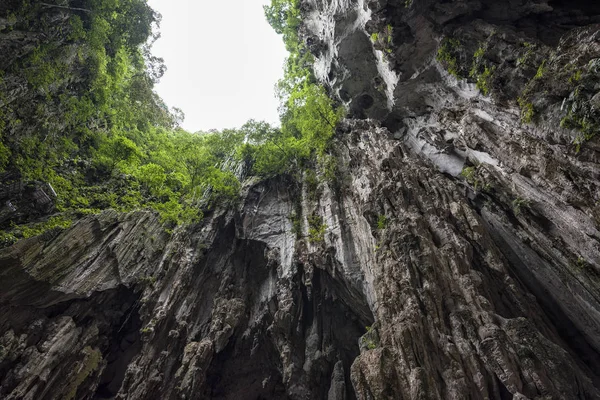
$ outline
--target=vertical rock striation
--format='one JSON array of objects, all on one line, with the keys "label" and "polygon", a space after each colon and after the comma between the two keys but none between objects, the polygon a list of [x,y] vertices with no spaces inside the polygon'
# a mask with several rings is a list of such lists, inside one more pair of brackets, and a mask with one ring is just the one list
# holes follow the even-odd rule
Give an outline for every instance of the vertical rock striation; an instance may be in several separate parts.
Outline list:
[{"label": "vertical rock striation", "polygon": [[246,183],[238,207],[211,212],[201,223],[168,234],[153,213],[119,214],[111,211],[79,221],[70,229],[24,240],[0,253],[0,397],[10,399],[479,399],[600,399],[600,208],[597,122],[600,63],[599,8],[586,2],[538,1],[313,1],[303,1],[303,37],[316,57],[315,74],[354,116],[339,125],[333,149],[339,165],[336,179],[309,186],[286,176]]}]

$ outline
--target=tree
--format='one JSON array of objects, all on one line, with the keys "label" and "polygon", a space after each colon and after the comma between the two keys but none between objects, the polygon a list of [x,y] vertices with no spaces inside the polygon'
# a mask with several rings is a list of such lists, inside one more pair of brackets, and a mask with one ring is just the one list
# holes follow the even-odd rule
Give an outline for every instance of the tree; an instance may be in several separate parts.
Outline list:
[{"label": "tree", "polygon": [[159,196],[165,184],[167,177],[164,168],[159,165],[153,163],[149,163],[142,166],[137,170],[136,175],[137,179],[144,185],[149,192],[155,196]]},{"label": "tree", "polygon": [[127,164],[137,160],[141,155],[140,150],[134,142],[128,138],[120,135],[114,135],[103,142],[98,150],[97,155],[98,160],[109,168],[109,172],[112,173],[119,163],[123,162]]},{"label": "tree", "polygon": [[278,34],[282,34],[287,50],[293,53],[293,52],[297,51],[299,45],[298,34],[298,30],[301,22],[300,15],[299,0],[271,0],[271,5],[264,6],[265,15],[268,22]]},{"label": "tree", "polygon": [[287,104],[287,110],[288,118],[284,119],[283,130],[296,130],[301,132],[302,137],[309,145],[313,149],[319,154],[323,154],[335,132],[335,127],[343,115],[343,109],[333,107],[331,99],[326,94],[323,87],[305,82],[300,89],[290,94]]}]

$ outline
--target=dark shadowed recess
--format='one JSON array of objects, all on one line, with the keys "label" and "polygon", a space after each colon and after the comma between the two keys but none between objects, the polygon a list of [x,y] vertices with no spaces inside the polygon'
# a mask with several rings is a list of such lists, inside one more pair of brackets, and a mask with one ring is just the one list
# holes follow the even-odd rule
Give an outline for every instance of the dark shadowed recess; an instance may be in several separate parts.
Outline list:
[{"label": "dark shadowed recess", "polygon": [[100,379],[98,387],[94,399],[113,399],[117,394],[123,381],[128,365],[141,349],[140,330],[142,326],[137,309],[135,304],[130,311],[123,318],[119,328],[113,331],[111,335],[109,347],[106,355],[104,355],[107,365]]},{"label": "dark shadowed recess", "polygon": [[[366,327],[372,323],[373,317],[369,310],[365,318],[366,301],[362,295],[358,296],[343,282],[321,269],[316,269],[309,275],[303,265],[299,263],[297,272],[291,282],[294,306],[290,316],[291,326],[281,326],[275,317],[277,310],[276,298],[261,306],[269,310],[260,319],[250,315],[235,331],[224,350],[216,355],[207,372],[207,383],[204,398],[224,400],[243,399],[289,399],[283,380],[283,369],[279,345],[285,343],[292,347],[294,368],[287,390],[291,389],[296,396],[303,393],[310,398],[327,400],[335,365],[340,361],[343,363],[346,399],[356,399],[350,379],[350,367],[360,352],[358,342]],[[238,242],[238,248],[232,259],[234,274],[243,274],[250,282],[237,288],[247,293],[237,293],[236,297],[245,298],[250,309],[258,297],[255,292],[274,270],[268,267],[264,255],[264,245],[259,242],[247,240]]]},{"label": "dark shadowed recess", "polygon": [[[527,265],[528,260],[535,260],[539,263],[546,263],[543,259],[537,256],[531,249],[517,245],[515,240],[496,222],[484,217],[484,221],[495,243],[509,262],[511,275],[523,284],[536,298],[547,317],[555,328],[560,337],[564,342],[563,346],[575,355],[575,359],[596,385],[600,387],[600,356],[589,343],[581,331],[577,329],[571,318],[553,298],[530,270]],[[545,267],[550,270],[552,266]]]}]

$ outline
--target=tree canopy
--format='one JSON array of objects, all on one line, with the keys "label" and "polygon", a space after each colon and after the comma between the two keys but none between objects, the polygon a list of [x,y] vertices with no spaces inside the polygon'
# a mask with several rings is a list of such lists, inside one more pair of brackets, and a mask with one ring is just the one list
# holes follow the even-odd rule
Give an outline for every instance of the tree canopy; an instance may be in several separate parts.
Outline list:
[{"label": "tree canopy", "polygon": [[[299,39],[300,13],[298,0],[274,0],[265,9],[267,20],[283,37],[290,54],[283,79],[279,83],[281,128],[251,120],[238,129],[204,133],[190,133],[178,128],[183,116],[180,110],[168,108],[152,88],[166,70],[162,60],[151,55],[149,47],[158,36],[160,17],[142,0],[72,0],[52,3],[23,2],[8,8],[8,14],[0,16],[12,22],[8,29],[28,33],[33,39],[25,51],[10,53],[0,64],[0,171],[17,171],[25,181],[41,181],[50,183],[58,195],[57,203],[58,223],[109,208],[126,211],[148,207],[158,211],[166,221],[176,224],[198,220],[207,209],[235,200],[239,193],[243,176],[239,171],[264,177],[296,172],[313,164],[317,158],[326,154],[342,111],[334,106],[323,88],[316,83],[310,68],[313,58]],[[5,230],[0,240],[11,241],[32,231],[26,220],[10,220],[0,228]]]}]

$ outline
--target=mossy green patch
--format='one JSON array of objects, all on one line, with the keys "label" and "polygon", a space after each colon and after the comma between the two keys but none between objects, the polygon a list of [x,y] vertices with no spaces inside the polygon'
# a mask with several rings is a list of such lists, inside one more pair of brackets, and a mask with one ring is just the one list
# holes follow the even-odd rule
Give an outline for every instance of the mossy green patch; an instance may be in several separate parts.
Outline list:
[{"label": "mossy green patch", "polygon": [[366,325],[365,330],[366,328],[366,333],[360,338],[361,344],[365,346],[368,350],[372,350],[378,347],[379,343],[379,338],[376,331],[371,327]]},{"label": "mossy green patch", "polygon": [[578,130],[580,133],[573,141],[573,143],[576,147],[576,153],[579,153],[582,145],[597,135],[600,130],[600,126],[588,118],[570,110],[569,111],[566,116],[561,120],[560,124],[561,128]]},{"label": "mossy green patch", "polygon": [[474,190],[477,192],[478,188],[481,184],[481,182],[477,174],[477,167],[472,166],[468,167],[465,166],[461,172],[461,176],[471,185],[472,185]]},{"label": "mossy green patch", "polygon": [[31,224],[13,225],[6,231],[0,231],[0,247],[10,246],[20,239],[24,239],[44,234],[46,232],[56,229],[65,229],[71,227],[74,216],[67,214],[60,214],[52,217],[45,221]]},{"label": "mossy green patch", "polygon": [[544,75],[546,70],[546,64],[547,60],[543,60],[541,64],[540,64],[534,77],[534,79],[538,80],[543,78]]},{"label": "mossy green patch", "polygon": [[309,232],[309,241],[312,243],[324,243],[325,234],[327,226],[323,221],[322,217],[317,215],[313,215],[308,218]]},{"label": "mossy green patch", "polygon": [[314,169],[308,169],[305,174],[304,180],[306,185],[307,196],[309,200],[314,201],[318,201],[320,196],[319,190],[319,180],[316,173]]},{"label": "mossy green patch", "polygon": [[521,45],[525,48],[525,52],[517,59],[517,66],[521,66],[527,64],[533,54],[536,47],[535,45],[529,42],[525,42]]},{"label": "mossy green patch", "polygon": [[573,84],[574,85],[578,83],[581,79],[582,77],[582,71],[580,70],[578,70],[572,74],[569,79],[569,83]]},{"label": "mossy green patch", "polygon": [[490,92],[491,88],[491,82],[493,74],[495,70],[495,67],[491,67],[485,66],[483,72],[477,76],[476,86],[483,94],[487,96]]},{"label": "mossy green patch", "polygon": [[375,32],[371,34],[370,38],[373,43],[375,48],[382,51],[388,55],[392,53],[391,45],[392,41],[393,33],[393,29],[392,25],[388,24],[381,32]]},{"label": "mossy green patch", "polygon": [[520,215],[524,208],[525,209],[526,209],[530,207],[530,203],[528,200],[518,197],[514,200],[513,199],[512,205],[513,211],[515,215]]},{"label": "mossy green patch", "polygon": [[100,362],[102,359],[102,354],[97,350],[88,346],[83,349],[84,359],[80,362],[77,365],[76,375],[68,387],[67,393],[64,398],[66,400],[71,400],[75,398],[79,387],[99,366]]},{"label": "mossy green patch", "polygon": [[292,232],[298,240],[301,236],[302,232],[302,225],[301,216],[296,213],[292,213],[289,217],[290,221],[292,224]]},{"label": "mossy green patch", "polygon": [[436,58],[449,73],[459,79],[458,52],[461,45],[460,41],[456,39],[452,38],[444,38],[438,50]]},{"label": "mossy green patch", "polygon": [[484,42],[480,46],[473,55],[472,67],[469,73],[469,77],[475,79],[476,87],[486,96],[491,92],[491,84],[494,73],[496,69],[495,65],[490,67],[484,58],[489,44],[489,41],[493,34]]},{"label": "mossy green patch", "polygon": [[388,223],[388,220],[386,216],[382,214],[383,215],[378,215],[377,224],[377,229],[381,230],[386,228]]},{"label": "mossy green patch", "polygon": [[38,223],[28,226],[23,226],[20,228],[21,232],[23,238],[27,238],[40,235],[48,231],[56,228],[63,229],[69,228],[72,224],[72,220],[67,216],[61,215],[52,217],[46,221]]},{"label": "mossy green patch", "polygon": [[521,97],[520,96],[517,100],[519,106],[521,111],[521,121],[524,123],[530,123],[532,122],[535,115],[535,110],[533,104],[525,99]]}]

